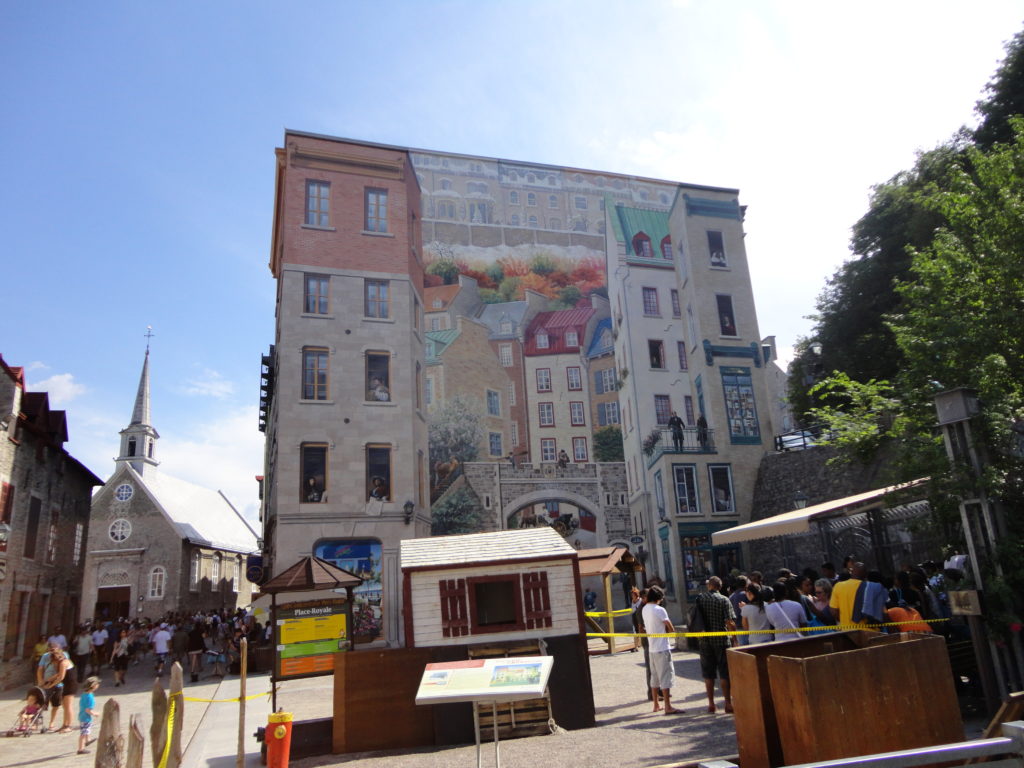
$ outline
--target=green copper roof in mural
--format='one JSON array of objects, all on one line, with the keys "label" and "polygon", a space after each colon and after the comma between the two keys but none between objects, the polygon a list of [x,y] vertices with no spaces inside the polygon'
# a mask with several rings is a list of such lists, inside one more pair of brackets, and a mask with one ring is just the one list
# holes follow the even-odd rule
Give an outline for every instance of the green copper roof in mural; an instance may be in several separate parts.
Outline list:
[{"label": "green copper roof in mural", "polygon": [[425,354],[427,364],[439,361],[439,357],[451,343],[455,341],[461,333],[458,329],[450,329],[438,331],[430,331],[425,334],[427,340]]},{"label": "green copper roof in mural", "polygon": [[633,249],[632,243],[634,236],[640,232],[644,232],[650,239],[655,253],[660,255],[659,246],[662,240],[669,235],[669,216],[667,212],[616,205],[614,209],[616,215],[612,216],[616,239],[625,244],[627,255],[637,255]]}]

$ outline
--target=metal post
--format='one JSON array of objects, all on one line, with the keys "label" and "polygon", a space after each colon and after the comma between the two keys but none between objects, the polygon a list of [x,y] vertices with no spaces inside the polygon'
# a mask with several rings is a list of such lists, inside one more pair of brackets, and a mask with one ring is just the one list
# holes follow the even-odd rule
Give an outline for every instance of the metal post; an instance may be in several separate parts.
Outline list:
[{"label": "metal post", "polygon": [[476,751],[477,759],[477,768],[482,768],[482,764],[481,741],[478,702],[474,701],[472,703]]},{"label": "metal post", "polygon": [[497,704],[492,700],[493,726],[495,753],[495,764],[496,768],[500,768],[499,734],[498,725]]}]

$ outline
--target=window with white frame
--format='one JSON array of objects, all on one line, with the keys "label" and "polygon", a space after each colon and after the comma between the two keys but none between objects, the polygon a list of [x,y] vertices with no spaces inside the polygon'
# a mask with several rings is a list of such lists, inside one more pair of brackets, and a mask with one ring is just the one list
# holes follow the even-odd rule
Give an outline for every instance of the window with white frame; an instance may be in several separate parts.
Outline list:
[{"label": "window with white frame", "polygon": [[489,415],[501,417],[500,393],[496,390],[486,389],[486,395],[487,411]]},{"label": "window with white frame", "polygon": [[508,386],[508,395],[509,405],[514,407],[517,403],[516,388],[515,382],[510,382]]},{"label": "window with white frame", "polygon": [[685,465],[673,465],[677,505],[677,513],[681,515],[699,515],[699,506],[697,489],[696,470],[695,465],[687,464]]},{"label": "window with white frame", "polygon": [[727,464],[709,464],[708,469],[713,513],[736,513],[734,498],[731,471],[731,466]]},{"label": "window with white frame", "polygon": [[588,202],[586,196],[574,196],[574,205],[575,209],[580,210],[587,210],[588,206]]},{"label": "window with white frame", "polygon": [[655,394],[654,399],[656,422],[659,425],[667,425],[669,419],[671,415],[670,395]]},{"label": "window with white frame", "polygon": [[538,403],[538,413],[539,425],[543,427],[551,427],[555,425],[553,403],[549,402]]},{"label": "window with white frame", "polygon": [[502,367],[513,367],[512,344],[499,344],[499,360]]},{"label": "window with white frame", "polygon": [[77,565],[80,563],[81,559],[82,546],[84,537],[84,525],[81,523],[76,523],[75,530],[75,535],[73,553],[73,565]]},{"label": "window with white frame", "polygon": [[536,371],[536,376],[537,392],[551,392],[551,372],[549,368],[538,368]]},{"label": "window with white frame", "polygon": [[489,454],[493,457],[500,457],[504,455],[502,443],[502,434],[499,432],[489,432]]},{"label": "window with white frame", "polygon": [[434,400],[434,378],[428,375],[425,379],[425,401],[427,406],[432,405]]},{"label": "window with white frame", "polygon": [[586,462],[588,459],[587,438],[583,437],[575,437],[572,439],[573,451],[573,459],[577,462]]},{"label": "window with white frame", "polygon": [[595,380],[597,394],[601,394],[605,392],[609,392],[616,391],[618,387],[614,368],[607,368],[596,372]]},{"label": "window with white frame", "polygon": [[149,578],[148,599],[161,599],[164,597],[166,577],[166,569],[162,566],[155,566],[150,570]]},{"label": "window with white frame", "polygon": [[232,563],[232,590],[237,593],[239,590],[241,571],[241,560],[240,556],[236,556]]},{"label": "window with white frame", "polygon": [[677,341],[677,351],[680,370],[688,370],[688,362],[685,343],[681,341]]},{"label": "window with white frame", "polygon": [[610,402],[606,403],[598,403],[597,408],[598,420],[599,426],[603,426],[619,424],[620,420],[619,404],[616,402]]},{"label": "window with white frame", "polygon": [[572,391],[577,391],[582,390],[582,379],[580,366],[570,366],[566,368],[568,389]]},{"label": "window with white frame", "polygon": [[190,560],[190,579],[189,581],[190,591],[197,592],[199,588],[201,573],[201,563],[200,554],[197,552],[192,552]]},{"label": "window with white frame", "polygon": [[519,436],[518,423],[514,421],[510,425],[510,439],[512,447],[519,447]]},{"label": "window with white frame", "polygon": [[707,230],[707,236],[710,266],[722,268],[727,267],[727,260],[724,242],[723,233],[719,231]]},{"label": "window with white frame", "polygon": [[642,293],[643,309],[644,315],[651,316],[659,316],[660,314],[657,289],[653,287],[642,287]]},{"label": "window with white frame", "polygon": [[565,337],[565,343],[567,347],[579,347],[578,334],[576,331],[571,330],[566,332]]},{"label": "window with white frame", "polygon": [[676,289],[671,289],[670,291],[672,311],[674,318],[681,318],[681,308],[679,295],[679,291]]},{"label": "window with white frame", "polygon": [[221,569],[222,557],[220,553],[215,553],[212,561],[211,570],[211,581],[216,589],[221,577]]},{"label": "window with white frame", "polygon": [[556,440],[553,438],[542,438],[540,442],[541,446],[541,460],[544,462],[553,462],[556,458]]},{"label": "window with white frame", "polygon": [[569,403],[570,407],[570,422],[572,426],[585,426],[585,412],[584,403],[579,401],[572,401]]},{"label": "window with white frame", "polygon": [[509,203],[513,205],[520,205],[520,198],[518,190],[511,190],[509,193]]},{"label": "window with white frame", "polygon": [[536,342],[537,348],[541,349],[545,349],[549,348],[550,343],[548,333],[542,331],[537,334],[536,338]]},{"label": "window with white frame", "polygon": [[530,191],[527,195],[527,206],[534,207],[537,203],[536,198],[536,194]]},{"label": "window with white frame", "polygon": [[319,227],[329,227],[329,208],[330,186],[329,182],[310,180],[306,181],[306,206],[305,225]]},{"label": "window with white frame", "polygon": [[548,209],[558,209],[558,197],[554,194],[548,196]]}]

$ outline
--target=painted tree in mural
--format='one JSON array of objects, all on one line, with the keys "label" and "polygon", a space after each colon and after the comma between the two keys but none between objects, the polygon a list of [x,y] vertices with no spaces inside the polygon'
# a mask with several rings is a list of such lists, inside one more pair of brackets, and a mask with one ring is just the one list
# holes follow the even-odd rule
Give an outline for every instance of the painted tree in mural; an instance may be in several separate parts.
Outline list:
[{"label": "painted tree in mural", "polygon": [[440,463],[447,463],[454,459],[459,463],[474,461],[477,457],[483,434],[482,420],[483,416],[483,407],[477,399],[461,395],[457,395],[447,400],[432,416],[428,428],[429,455],[431,467],[436,467]]},{"label": "painted tree in mural", "polygon": [[432,508],[431,534],[435,536],[481,532],[483,522],[482,513],[479,503],[474,496],[465,486],[445,496]]}]

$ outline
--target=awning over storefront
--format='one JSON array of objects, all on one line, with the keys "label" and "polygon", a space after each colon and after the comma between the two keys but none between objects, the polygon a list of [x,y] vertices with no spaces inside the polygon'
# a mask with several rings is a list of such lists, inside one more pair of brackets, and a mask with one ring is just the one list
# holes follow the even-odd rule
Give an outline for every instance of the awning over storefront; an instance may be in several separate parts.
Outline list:
[{"label": "awning over storefront", "polygon": [[760,539],[805,533],[809,531],[811,521],[852,515],[881,505],[879,500],[888,494],[924,485],[929,478],[922,478],[910,482],[874,490],[784,513],[713,533],[712,538],[714,546],[738,543]]}]

